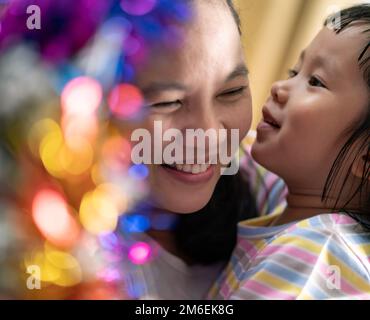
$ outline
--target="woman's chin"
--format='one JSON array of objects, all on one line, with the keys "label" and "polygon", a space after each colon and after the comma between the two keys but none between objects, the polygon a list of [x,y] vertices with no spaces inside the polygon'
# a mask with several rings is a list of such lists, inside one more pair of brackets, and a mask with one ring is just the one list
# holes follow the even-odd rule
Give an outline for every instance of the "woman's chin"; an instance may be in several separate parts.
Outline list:
[{"label": "woman's chin", "polygon": [[[167,172],[161,167],[157,166],[153,166],[151,174],[150,184],[151,196],[154,200],[157,207],[167,211],[182,214],[187,214],[199,211],[200,210],[205,207],[211,198],[219,178],[219,168],[215,166],[205,173],[204,177],[200,176],[199,181],[189,174],[188,175],[192,177],[184,176],[178,177],[179,174],[174,174],[171,172]],[[166,171],[172,171],[170,169]]]},{"label": "woman's chin", "polygon": [[200,195],[195,194],[184,196],[184,195],[180,197],[177,195],[173,197],[169,196],[166,197],[162,195],[157,201],[157,206],[167,211],[176,213],[181,214],[188,214],[196,212],[200,210],[206,206],[212,196],[212,192],[208,192],[210,193]]}]

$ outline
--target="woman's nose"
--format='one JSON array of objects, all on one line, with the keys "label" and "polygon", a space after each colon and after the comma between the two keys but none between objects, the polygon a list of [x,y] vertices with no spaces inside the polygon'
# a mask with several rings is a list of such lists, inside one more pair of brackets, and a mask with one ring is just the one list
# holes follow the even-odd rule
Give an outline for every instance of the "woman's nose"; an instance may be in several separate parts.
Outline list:
[{"label": "woman's nose", "polygon": [[200,112],[196,115],[194,115],[195,119],[194,123],[196,123],[195,129],[201,129],[205,131],[210,130],[208,129],[217,130],[223,128],[222,124],[219,120],[217,116],[212,112]]},{"label": "woman's nose", "polygon": [[191,134],[188,132],[185,133],[187,139],[189,133],[189,141],[186,139],[186,155],[189,150],[198,150],[196,154],[196,161],[200,161],[201,164],[203,160],[202,158],[198,159],[198,153],[202,155],[204,151],[205,162],[212,158],[217,154],[218,146],[224,141],[218,141],[224,138],[222,134],[220,136],[220,129],[225,129],[223,122],[217,113],[215,108],[207,107],[203,105],[197,105],[197,108],[193,108],[188,114],[188,120],[182,130],[187,131],[186,129],[194,130],[194,134],[197,138],[193,139]]},{"label": "woman's nose", "polygon": [[274,83],[271,89],[271,95],[274,101],[281,105],[284,105],[287,101],[289,97],[289,91],[288,89],[285,81],[279,81]]},{"label": "woman's nose", "polygon": [[217,130],[223,128],[222,122],[218,114],[217,108],[215,108],[212,102],[206,101],[202,101],[195,104],[188,110],[188,119],[187,128],[194,129],[200,129],[206,131],[210,129]]}]

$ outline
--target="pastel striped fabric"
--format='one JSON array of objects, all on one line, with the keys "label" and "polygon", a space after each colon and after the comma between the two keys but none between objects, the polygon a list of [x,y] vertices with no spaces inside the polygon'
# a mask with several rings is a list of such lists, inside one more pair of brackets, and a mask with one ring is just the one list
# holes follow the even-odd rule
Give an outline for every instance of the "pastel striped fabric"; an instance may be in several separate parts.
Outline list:
[{"label": "pastel striped fabric", "polygon": [[339,214],[323,214],[299,222],[286,225],[271,227],[255,227],[262,224],[269,225],[275,217],[271,216],[240,223],[239,228],[238,242],[229,264],[210,292],[209,299],[290,299],[370,299],[370,233],[366,231],[354,220],[347,215]]}]

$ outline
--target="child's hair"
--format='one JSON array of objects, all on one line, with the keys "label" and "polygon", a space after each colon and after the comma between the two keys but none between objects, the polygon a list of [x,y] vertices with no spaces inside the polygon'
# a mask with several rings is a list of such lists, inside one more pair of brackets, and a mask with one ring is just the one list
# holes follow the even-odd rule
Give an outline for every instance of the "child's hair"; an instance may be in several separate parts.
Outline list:
[{"label": "child's hair", "polygon": [[[348,196],[343,206],[337,208],[338,204],[338,200],[333,209],[345,212],[354,218],[366,228],[370,230],[370,194],[369,185],[370,163],[369,155],[370,151],[370,100],[369,100],[367,110],[365,117],[351,128],[352,134],[340,151],[328,175],[322,195],[322,201],[327,200],[336,180],[341,174],[341,169],[343,164],[350,153],[354,151],[352,148],[357,142],[362,141],[357,151],[354,159],[345,175],[343,183],[339,191],[338,199],[342,196],[345,184],[346,184],[357,159],[366,151],[360,184]],[[359,50],[358,62],[360,70],[363,74],[364,80],[367,84],[369,94],[370,99],[370,52],[369,51],[370,39],[370,4],[361,4],[343,10],[338,13],[331,16],[327,19],[324,25],[332,29],[338,34],[350,27],[356,25],[360,25],[364,27],[361,31],[368,40],[364,47]],[[350,210],[346,208],[348,205],[357,195],[360,199],[360,205],[358,209],[354,210]]]}]

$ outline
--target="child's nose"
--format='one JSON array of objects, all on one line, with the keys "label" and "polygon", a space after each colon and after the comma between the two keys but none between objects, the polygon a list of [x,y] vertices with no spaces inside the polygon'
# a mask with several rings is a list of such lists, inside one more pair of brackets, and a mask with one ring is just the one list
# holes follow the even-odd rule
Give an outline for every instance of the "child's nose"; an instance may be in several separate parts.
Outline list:
[{"label": "child's nose", "polygon": [[288,89],[287,89],[284,81],[279,81],[274,83],[271,89],[271,95],[274,101],[281,105],[283,105],[287,102],[289,95]]}]

